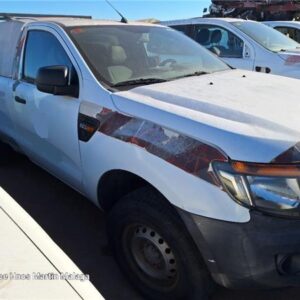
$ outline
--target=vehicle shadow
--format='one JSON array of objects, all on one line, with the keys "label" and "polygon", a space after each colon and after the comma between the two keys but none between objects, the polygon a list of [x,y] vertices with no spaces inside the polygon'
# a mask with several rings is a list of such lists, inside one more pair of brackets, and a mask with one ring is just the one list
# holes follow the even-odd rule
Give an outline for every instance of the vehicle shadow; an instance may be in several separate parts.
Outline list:
[{"label": "vehicle shadow", "polygon": [[[8,192],[40,225],[48,234],[77,265],[85,274],[89,274],[92,282],[105,298],[110,300],[125,299],[138,300],[142,298],[131,286],[121,273],[112,256],[107,244],[105,228],[105,214],[85,198],[43,170],[32,163],[26,158],[17,154],[13,159],[0,167],[0,186]],[[273,291],[232,291],[219,288],[212,300],[246,300],[254,299],[259,300],[272,298],[273,300],[298,299],[300,289],[284,289]]]}]

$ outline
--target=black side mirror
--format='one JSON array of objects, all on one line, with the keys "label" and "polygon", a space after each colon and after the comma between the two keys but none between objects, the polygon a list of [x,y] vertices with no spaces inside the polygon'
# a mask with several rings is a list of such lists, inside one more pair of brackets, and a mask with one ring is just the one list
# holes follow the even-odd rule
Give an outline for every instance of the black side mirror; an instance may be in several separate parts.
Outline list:
[{"label": "black side mirror", "polygon": [[43,67],[38,70],[37,78],[35,82],[38,90],[45,93],[56,95],[64,95],[74,97],[78,97],[78,87],[69,84],[70,72],[67,66],[49,66],[47,67]]}]

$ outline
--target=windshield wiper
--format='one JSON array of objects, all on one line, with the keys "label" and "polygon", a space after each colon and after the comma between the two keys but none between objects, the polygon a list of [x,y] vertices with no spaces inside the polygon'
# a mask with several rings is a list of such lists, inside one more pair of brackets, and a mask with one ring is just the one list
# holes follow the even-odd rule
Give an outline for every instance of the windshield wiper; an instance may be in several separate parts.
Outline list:
[{"label": "windshield wiper", "polygon": [[210,74],[209,72],[199,71],[192,73],[181,76],[174,78],[175,79],[184,78],[188,77],[199,76],[203,75]]},{"label": "windshield wiper", "polygon": [[150,84],[166,82],[167,81],[166,79],[156,78],[139,78],[141,79],[137,79],[120,82],[113,85],[113,87],[129,86],[134,85],[146,85]]},{"label": "windshield wiper", "polygon": [[286,49],[284,48],[279,50],[278,52],[283,52],[292,51],[296,49],[300,49],[300,47],[296,47],[294,48]]}]

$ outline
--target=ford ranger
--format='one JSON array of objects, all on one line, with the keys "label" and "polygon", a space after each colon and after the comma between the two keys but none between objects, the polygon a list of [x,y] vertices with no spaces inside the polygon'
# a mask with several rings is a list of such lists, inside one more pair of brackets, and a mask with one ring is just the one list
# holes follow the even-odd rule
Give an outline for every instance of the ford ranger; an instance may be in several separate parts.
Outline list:
[{"label": "ford ranger", "polygon": [[[208,299],[215,282],[229,288],[268,288],[300,286],[300,145],[298,80],[272,75],[232,69],[209,51],[191,39],[173,29],[159,25],[144,24],[61,17],[8,17],[0,25],[0,132],[2,140],[43,168],[84,195],[108,213],[107,228],[109,241],[115,257],[128,278],[147,299]],[[2,150],[2,161],[9,160]]]}]

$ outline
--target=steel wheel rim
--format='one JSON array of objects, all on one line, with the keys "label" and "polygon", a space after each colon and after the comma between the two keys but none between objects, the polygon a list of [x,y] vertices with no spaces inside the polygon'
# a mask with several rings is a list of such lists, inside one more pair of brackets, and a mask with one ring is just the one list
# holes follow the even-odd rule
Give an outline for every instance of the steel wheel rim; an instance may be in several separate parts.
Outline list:
[{"label": "steel wheel rim", "polygon": [[149,226],[141,225],[136,225],[130,227],[129,234],[129,245],[131,254],[135,263],[142,272],[149,278],[158,281],[163,282],[165,286],[173,286],[177,281],[178,273],[176,259],[174,253],[169,245],[158,232]]}]

